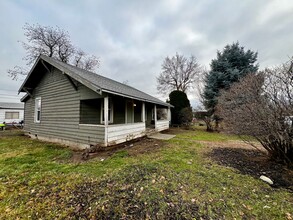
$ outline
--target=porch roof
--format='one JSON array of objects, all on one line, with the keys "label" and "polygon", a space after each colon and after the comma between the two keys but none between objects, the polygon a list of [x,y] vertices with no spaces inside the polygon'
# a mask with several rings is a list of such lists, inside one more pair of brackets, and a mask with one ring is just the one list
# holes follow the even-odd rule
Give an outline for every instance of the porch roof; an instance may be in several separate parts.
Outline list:
[{"label": "porch roof", "polygon": [[98,93],[106,92],[107,93],[119,95],[125,97],[157,104],[164,106],[173,106],[160,100],[139,90],[132,87],[97,74],[71,65],[58,60],[54,58],[43,55],[40,55],[28,75],[21,87],[20,86],[19,92],[27,92],[27,88],[32,88],[36,82],[36,78],[38,78],[41,76],[35,76],[37,71],[34,71],[40,63],[44,61],[49,64],[60,70],[67,75],[86,86],[94,91]]}]

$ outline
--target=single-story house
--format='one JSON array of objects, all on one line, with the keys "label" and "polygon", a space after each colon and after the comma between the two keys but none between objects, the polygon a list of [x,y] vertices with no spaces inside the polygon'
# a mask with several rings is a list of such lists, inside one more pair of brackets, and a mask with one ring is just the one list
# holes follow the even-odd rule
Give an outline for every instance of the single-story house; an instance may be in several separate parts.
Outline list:
[{"label": "single-story house", "polygon": [[106,146],[117,144],[146,135],[150,131],[161,131],[169,128],[170,116],[170,109],[171,105],[132,87],[94,73],[79,68],[65,63],[50,57],[40,55],[19,90],[19,92],[27,92],[21,101],[24,102],[24,129],[30,136],[44,140],[66,144],[66,145],[83,149],[96,144]]},{"label": "single-story house", "polygon": [[23,120],[24,114],[24,107],[23,103],[14,103],[0,102],[0,123],[13,124],[18,124]]}]

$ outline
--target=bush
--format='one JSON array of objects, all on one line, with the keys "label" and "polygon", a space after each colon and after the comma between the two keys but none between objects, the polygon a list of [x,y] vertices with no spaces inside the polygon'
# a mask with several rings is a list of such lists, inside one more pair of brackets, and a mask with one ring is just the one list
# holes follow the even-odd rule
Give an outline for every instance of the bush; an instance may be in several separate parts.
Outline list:
[{"label": "bush", "polygon": [[185,125],[189,125],[191,122],[193,118],[192,108],[190,107],[186,107],[182,109],[181,110],[179,113],[179,120],[180,124]]},{"label": "bush", "polygon": [[217,110],[217,114],[222,117],[225,125],[225,129],[231,133],[242,135],[252,136],[261,143],[261,144],[268,152],[270,158],[289,165],[293,165],[293,128],[292,124],[293,120],[293,91],[293,74],[292,69],[293,63],[288,63],[273,69],[267,69],[257,74],[249,74],[238,83],[233,85],[228,91],[223,91],[218,100]]},{"label": "bush", "polygon": [[172,108],[171,111],[171,123],[174,124],[178,124],[180,125],[184,123],[188,123],[191,122],[192,118],[192,112],[189,100],[188,100],[187,96],[184,92],[176,90],[174,91],[173,91],[169,94],[170,104],[174,106],[173,110]]}]

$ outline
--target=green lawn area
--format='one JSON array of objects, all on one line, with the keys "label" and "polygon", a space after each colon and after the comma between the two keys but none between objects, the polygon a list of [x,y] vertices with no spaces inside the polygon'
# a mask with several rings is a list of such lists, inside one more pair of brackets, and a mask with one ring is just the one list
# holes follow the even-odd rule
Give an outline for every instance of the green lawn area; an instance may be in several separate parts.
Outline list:
[{"label": "green lawn area", "polygon": [[195,128],[196,132],[195,132],[191,130],[187,130],[179,135],[180,138],[186,138],[191,140],[204,141],[222,141],[241,140],[238,136],[234,135],[225,135],[221,133],[215,132],[206,132],[206,127],[204,126],[196,126]]},{"label": "green lawn area", "polygon": [[69,149],[53,144],[30,139],[17,132],[4,131],[0,133],[0,219],[162,219],[293,219],[293,194],[285,189],[272,188],[260,180],[247,175],[243,175],[231,168],[219,165],[207,156],[205,147],[196,141],[220,141],[237,140],[237,137],[216,133],[207,133],[203,130],[196,129],[195,131],[181,131],[176,138],[163,142],[163,146],[155,151],[131,156],[126,150],[119,151],[102,161],[97,158],[80,163],[73,163],[71,159],[73,153]]}]

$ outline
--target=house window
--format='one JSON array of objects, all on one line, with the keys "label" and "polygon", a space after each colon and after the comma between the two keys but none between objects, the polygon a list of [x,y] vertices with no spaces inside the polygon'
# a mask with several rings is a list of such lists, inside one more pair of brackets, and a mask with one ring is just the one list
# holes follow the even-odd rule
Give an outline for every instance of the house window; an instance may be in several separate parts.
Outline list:
[{"label": "house window", "polygon": [[39,123],[41,118],[41,98],[36,98],[35,101],[35,122]]},{"label": "house window", "polygon": [[5,112],[5,119],[19,119],[19,112]]},{"label": "house window", "polygon": [[[112,99],[110,98],[108,98],[108,123],[113,123],[113,106]],[[104,115],[104,100],[102,101],[101,110],[101,123],[103,124],[105,120]]]}]

